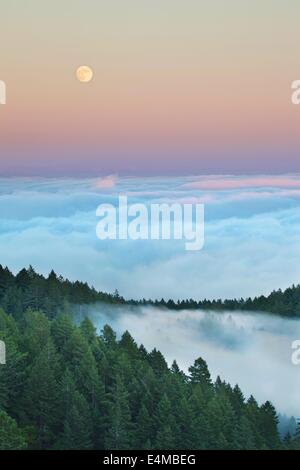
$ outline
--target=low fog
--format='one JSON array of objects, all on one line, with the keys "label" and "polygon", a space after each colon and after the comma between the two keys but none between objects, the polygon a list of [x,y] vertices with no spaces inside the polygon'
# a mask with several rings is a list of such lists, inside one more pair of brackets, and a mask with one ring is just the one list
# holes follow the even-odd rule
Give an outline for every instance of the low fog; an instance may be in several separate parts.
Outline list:
[{"label": "low fog", "polygon": [[232,385],[239,384],[246,398],[253,394],[259,403],[271,400],[279,412],[300,417],[300,366],[293,365],[291,361],[291,342],[300,338],[300,320],[285,319],[267,314],[247,312],[226,312],[222,313],[210,311],[172,311],[151,307],[114,307],[101,304],[89,308],[82,316],[87,314],[100,332],[106,323],[110,324],[119,336],[127,329],[139,344],[143,344],[149,351],[155,347],[161,351],[170,365],[175,358],[185,372],[199,355],[207,361],[213,380],[219,375]]}]

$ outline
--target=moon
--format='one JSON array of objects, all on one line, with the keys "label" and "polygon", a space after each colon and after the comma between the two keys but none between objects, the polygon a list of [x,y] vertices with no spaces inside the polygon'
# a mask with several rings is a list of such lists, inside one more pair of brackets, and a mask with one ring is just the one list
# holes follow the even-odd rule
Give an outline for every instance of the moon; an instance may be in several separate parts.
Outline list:
[{"label": "moon", "polygon": [[93,77],[93,71],[89,66],[83,65],[81,66],[79,66],[76,71],[76,75],[78,80],[83,83],[87,83],[91,81]]}]

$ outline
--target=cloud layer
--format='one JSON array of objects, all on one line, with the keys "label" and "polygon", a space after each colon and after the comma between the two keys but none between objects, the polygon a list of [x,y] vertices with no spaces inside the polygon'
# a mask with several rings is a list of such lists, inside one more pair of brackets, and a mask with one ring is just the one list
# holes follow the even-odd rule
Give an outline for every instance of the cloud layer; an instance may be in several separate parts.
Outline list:
[{"label": "cloud layer", "polygon": [[[193,298],[243,297],[267,293],[274,289],[286,287],[300,281],[300,190],[300,177],[295,175],[247,177],[217,176],[170,178],[118,178],[114,175],[103,178],[87,179],[0,179],[0,262],[15,271],[30,264],[46,275],[52,268],[67,278],[87,281],[100,290],[113,291],[117,288],[125,297],[180,298]],[[172,202],[205,202],[205,245],[203,250],[198,252],[185,252],[184,241],[135,241],[131,240],[101,241],[96,238],[96,209],[101,202],[117,204],[118,194],[127,194],[129,203]]]}]

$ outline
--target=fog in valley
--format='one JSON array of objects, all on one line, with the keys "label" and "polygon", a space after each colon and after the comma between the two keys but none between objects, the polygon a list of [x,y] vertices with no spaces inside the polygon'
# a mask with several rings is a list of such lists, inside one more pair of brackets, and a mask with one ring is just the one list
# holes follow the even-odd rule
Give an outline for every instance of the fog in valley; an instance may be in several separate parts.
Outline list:
[{"label": "fog in valley", "polygon": [[207,361],[213,379],[220,375],[222,379],[233,385],[238,383],[247,399],[251,393],[261,403],[270,399],[279,412],[300,417],[300,366],[292,365],[291,356],[293,351],[291,345],[293,341],[300,338],[300,320],[286,319],[272,315],[260,313],[243,312],[183,311],[173,311],[151,307],[117,307],[101,304],[84,310],[81,316],[88,315],[100,332],[106,322],[117,332],[118,338],[127,329],[139,344],[143,344],[149,351],[155,347],[163,353],[170,366],[174,358],[185,372],[195,359],[201,356]]}]

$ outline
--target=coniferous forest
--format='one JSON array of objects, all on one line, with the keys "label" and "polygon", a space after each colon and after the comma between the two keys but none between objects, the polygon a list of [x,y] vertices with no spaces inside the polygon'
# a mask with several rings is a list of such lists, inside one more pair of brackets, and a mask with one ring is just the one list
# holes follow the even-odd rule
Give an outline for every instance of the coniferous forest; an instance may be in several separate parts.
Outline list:
[{"label": "coniferous forest", "polygon": [[6,365],[0,365],[0,449],[233,449],[299,449],[300,445],[297,435],[280,439],[277,427],[278,419],[276,411],[270,402],[259,405],[253,396],[246,400],[238,385],[232,386],[218,378],[212,382],[207,364],[202,358],[196,359],[186,375],[175,362],[169,368],[162,354],[156,349],[149,351],[137,344],[127,330],[119,340],[108,324],[99,335],[90,320],[86,317],[78,326],[74,321],[71,305],[81,305],[100,301],[114,303],[126,302],[116,293],[112,296],[98,292],[79,282],[72,283],[58,277],[53,271],[47,279],[37,274],[31,267],[15,276],[6,268],[0,268],[0,337],[6,344]]},{"label": "coniferous forest", "polygon": [[12,313],[15,318],[23,315],[24,310],[30,308],[43,311],[48,318],[52,318],[61,311],[70,311],[70,304],[75,309],[81,305],[86,305],[101,302],[112,304],[134,306],[148,305],[165,308],[172,310],[192,309],[199,309],[219,311],[230,310],[259,311],[287,317],[300,317],[300,285],[292,286],[284,291],[280,289],[271,293],[267,296],[262,295],[258,297],[245,299],[209,300],[205,299],[198,301],[191,299],[180,300],[176,302],[172,299],[167,300],[163,299],[158,300],[146,299],[124,299],[117,291],[113,294],[98,291],[86,283],[77,281],[73,283],[52,271],[47,278],[35,272],[31,266],[27,269],[22,269],[15,277],[7,267],[3,268],[0,264],[0,304],[7,313]]}]

